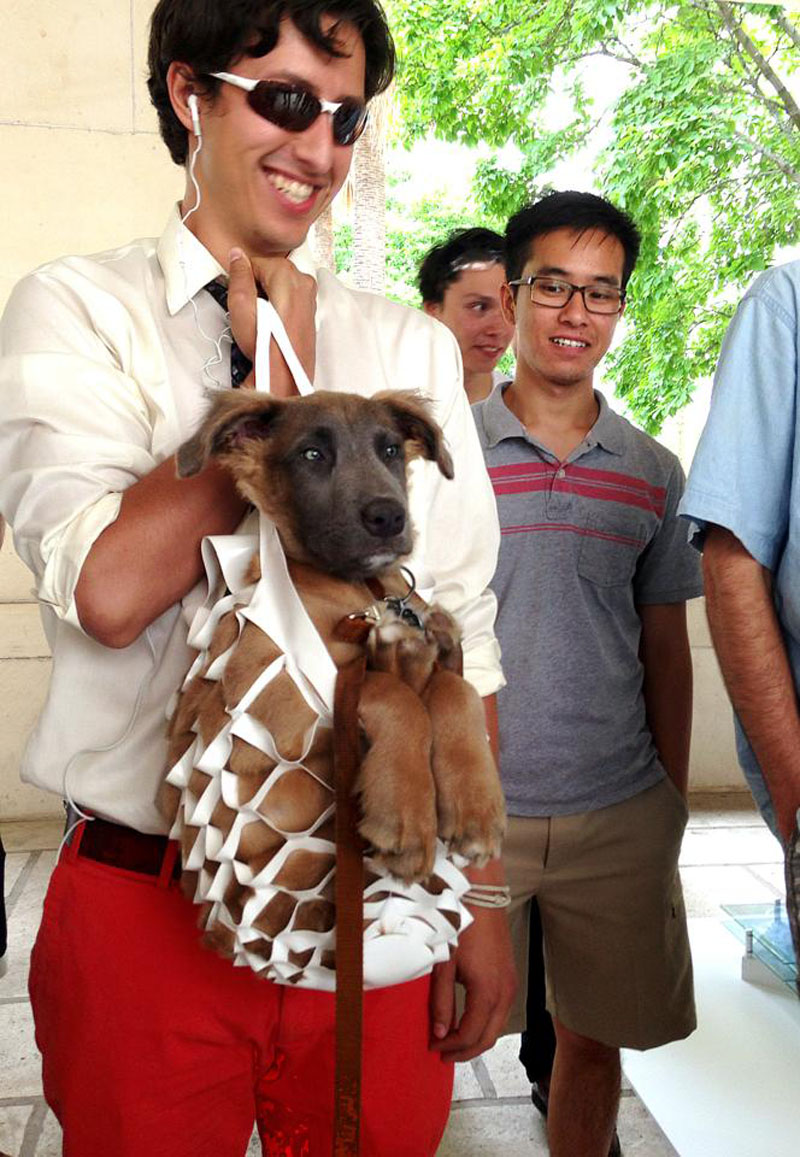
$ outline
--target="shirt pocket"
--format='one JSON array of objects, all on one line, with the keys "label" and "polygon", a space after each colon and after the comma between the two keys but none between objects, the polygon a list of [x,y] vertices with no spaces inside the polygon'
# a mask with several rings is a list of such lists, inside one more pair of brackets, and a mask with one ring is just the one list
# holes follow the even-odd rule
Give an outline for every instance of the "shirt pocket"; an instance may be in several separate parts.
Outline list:
[{"label": "shirt pocket", "polygon": [[582,530],[582,537],[578,560],[578,575],[598,586],[609,587],[632,582],[639,557],[647,542],[645,521],[632,512],[611,509],[593,512],[589,515]]}]

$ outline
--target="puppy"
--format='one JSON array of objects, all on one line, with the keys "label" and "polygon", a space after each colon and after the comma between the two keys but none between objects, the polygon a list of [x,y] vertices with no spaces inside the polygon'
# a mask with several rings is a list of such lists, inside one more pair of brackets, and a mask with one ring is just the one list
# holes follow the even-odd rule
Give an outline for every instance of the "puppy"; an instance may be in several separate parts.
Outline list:
[{"label": "puppy", "polygon": [[[454,851],[479,864],[500,851],[505,805],[486,736],[482,704],[475,690],[461,678],[458,631],[449,613],[406,597],[409,585],[398,564],[413,547],[406,488],[406,465],[417,456],[433,461],[445,477],[453,478],[452,462],[424,401],[412,394],[384,393],[371,398],[322,392],[286,400],[233,390],[217,394],[197,434],[178,451],[178,470],[183,477],[197,473],[211,457],[231,472],[239,491],[276,526],[295,589],[337,667],[358,655],[358,645],[343,638],[338,628],[348,617],[366,612],[377,620],[367,643],[368,668],[358,704],[364,751],[358,787],[362,816],[360,830],[374,860],[405,883],[426,880],[432,872],[437,834]],[[323,726],[285,669],[252,700],[247,711],[272,734],[272,755],[236,736],[225,768],[235,777],[235,798],[218,798],[209,821],[226,838],[236,823],[236,809],[254,802],[261,820],[241,828],[237,856],[247,861],[250,880],[281,854],[288,835],[307,833],[311,839],[284,860],[272,883],[287,893],[318,893],[300,904],[279,892],[257,918],[268,942],[285,927],[324,930],[332,926],[331,857],[318,849],[313,839],[332,837],[332,750],[330,729]],[[279,661],[282,651],[263,631],[232,609],[219,619],[204,665],[184,688],[170,724],[170,768],[177,764],[199,736],[205,748],[215,740],[257,675]],[[178,814],[188,889],[193,893],[199,861],[193,813],[209,779],[196,765],[182,793],[166,784],[161,803],[171,821]],[[229,872],[216,894],[240,918],[250,897],[247,881]],[[230,931],[207,925],[207,939],[224,952],[230,948]],[[255,583],[260,576],[257,554],[247,576]],[[389,599],[376,605],[375,579]],[[264,788],[277,767],[282,774],[264,795]]]}]

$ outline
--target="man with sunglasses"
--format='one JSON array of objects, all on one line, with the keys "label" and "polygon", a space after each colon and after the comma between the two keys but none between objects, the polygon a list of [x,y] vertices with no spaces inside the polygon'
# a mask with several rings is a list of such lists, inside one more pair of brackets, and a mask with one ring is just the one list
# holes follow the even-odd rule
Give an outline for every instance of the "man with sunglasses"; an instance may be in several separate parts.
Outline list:
[{"label": "man with sunglasses", "polygon": [[[92,257],[57,260],[23,280],[13,293],[0,330],[0,507],[14,527],[17,549],[34,572],[54,658],[50,695],[25,755],[23,776],[70,801],[69,835],[52,878],[32,960],[30,986],[46,1096],[63,1126],[65,1151],[80,1157],[242,1156],[256,1120],[266,1153],[321,1154],[332,1152],[333,994],[272,984],[200,947],[196,910],[175,886],[174,852],[155,800],[166,765],[165,712],[191,660],[185,636],[203,570],[199,546],[205,535],[232,533],[245,507],[226,474],[211,465],[194,479],[176,479],[174,455],[205,413],[207,388],[251,387],[256,287],[269,296],[315,389],[363,391],[417,387],[431,396],[455,463],[457,481],[449,484],[424,467],[417,472],[413,510],[421,555],[438,597],[463,623],[465,673],[489,702],[502,681],[493,629],[495,599],[488,590],[499,538],[493,500],[464,392],[455,340],[423,314],[347,288],[314,266],[304,239],[345,179],[369,99],[391,82],[395,54],[382,10],[374,0],[159,0],[151,24],[149,89],[171,157],[186,170],[186,193],[160,237]],[[507,1016],[514,980],[505,912],[476,907],[455,958],[430,974],[365,993],[362,1152],[384,1156],[434,1154],[448,1115],[454,1062],[490,1047]],[[270,352],[272,392],[294,393],[294,379],[277,348]],[[502,889],[502,866],[496,861],[469,877]],[[461,1021],[452,1016],[455,975],[468,987]]]},{"label": "man with sunglasses", "polygon": [[[612,411],[594,387],[594,373],[612,341],[640,244],[634,222],[612,205],[591,193],[554,193],[517,213],[507,224],[503,312],[516,329],[516,378],[473,409],[498,504],[503,538],[493,587],[499,599],[497,630],[509,685],[498,696],[501,774],[510,817],[504,857],[512,896],[511,919],[520,979],[525,978],[529,901],[536,896],[543,930],[548,1001],[557,1036],[550,1088],[533,1090],[546,1113],[552,1157],[600,1157],[621,1152],[614,1128],[620,1092],[620,1047],[647,1049],[688,1035],[695,1027],[689,947],[677,863],[685,822],[691,706],[691,667],[684,601],[701,593],[700,571],[675,513],[684,479],[676,457]],[[508,1031],[525,1026],[525,987],[521,984]]]}]

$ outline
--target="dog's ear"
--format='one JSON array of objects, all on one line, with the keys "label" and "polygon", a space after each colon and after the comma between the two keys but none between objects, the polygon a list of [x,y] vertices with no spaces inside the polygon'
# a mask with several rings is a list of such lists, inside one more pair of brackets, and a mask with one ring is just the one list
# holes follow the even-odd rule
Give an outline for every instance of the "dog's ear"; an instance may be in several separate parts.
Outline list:
[{"label": "dog's ear", "polygon": [[199,473],[210,457],[225,453],[250,440],[259,440],[266,437],[282,405],[280,400],[264,394],[255,394],[238,390],[215,391],[208,413],[193,437],[179,447],[177,454],[177,472],[179,477],[188,477]]},{"label": "dog's ear", "polygon": [[451,457],[445,445],[443,433],[437,422],[432,418],[430,401],[422,395],[411,391],[386,391],[375,395],[375,399],[380,401],[387,406],[398,429],[409,447],[409,457],[421,456],[435,462],[442,474],[450,480],[455,476]]}]

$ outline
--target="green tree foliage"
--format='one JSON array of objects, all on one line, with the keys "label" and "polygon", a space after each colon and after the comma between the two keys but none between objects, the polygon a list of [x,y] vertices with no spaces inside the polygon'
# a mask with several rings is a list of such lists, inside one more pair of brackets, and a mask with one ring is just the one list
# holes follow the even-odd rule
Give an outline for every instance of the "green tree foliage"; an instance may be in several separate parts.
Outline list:
[{"label": "green tree foliage", "polygon": [[[411,174],[392,166],[387,175],[386,231],[387,235],[386,272],[387,276],[386,295],[392,299],[414,307],[421,306],[417,282],[417,271],[424,256],[433,245],[441,242],[456,228],[480,225],[503,232],[505,219],[478,212],[473,198],[460,204],[442,192],[409,201],[402,195],[403,187]],[[352,227],[346,223],[337,226],[335,232],[335,260],[337,273],[347,274],[351,270],[353,261]]]},{"label": "green tree foliage", "polygon": [[[520,166],[509,169],[495,155],[479,164],[474,190],[478,208],[502,218],[548,189],[554,165],[603,139],[594,167],[595,188],[632,214],[644,234],[640,264],[631,281],[628,335],[611,360],[610,375],[638,419],[652,431],[688,401],[696,381],[712,371],[734,303],[756,272],[768,266],[776,249],[800,238],[800,109],[790,89],[800,58],[800,33],[784,7],[719,0],[678,0],[667,7],[632,0],[411,0],[390,0],[389,9],[403,61],[398,96],[407,140],[430,134],[471,144],[485,142],[498,149],[512,141],[521,154]],[[593,66],[600,56],[615,61],[619,72],[618,95],[605,103],[589,97]],[[552,94],[568,97],[569,115],[552,127]]]}]

